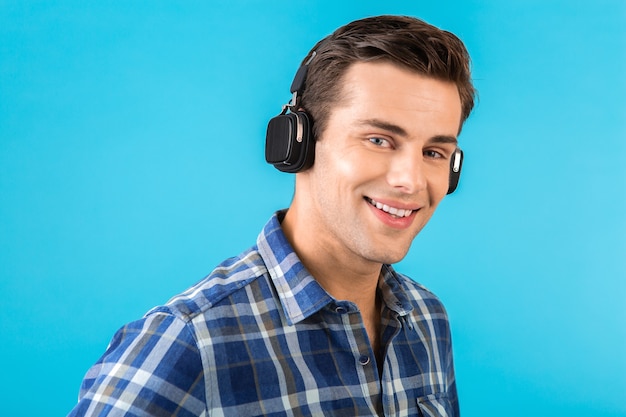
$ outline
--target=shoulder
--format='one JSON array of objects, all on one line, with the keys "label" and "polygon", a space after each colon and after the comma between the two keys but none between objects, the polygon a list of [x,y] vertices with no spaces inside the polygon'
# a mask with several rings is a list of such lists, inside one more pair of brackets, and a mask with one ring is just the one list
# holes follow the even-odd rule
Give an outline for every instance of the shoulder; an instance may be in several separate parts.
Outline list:
[{"label": "shoulder", "polygon": [[401,273],[395,272],[396,276],[409,302],[412,304],[414,313],[419,317],[442,322],[447,323],[448,317],[444,304],[437,295],[422,284]]},{"label": "shoulder", "polygon": [[222,262],[206,277],[182,293],[171,298],[165,305],[156,307],[146,314],[149,315],[159,313],[171,314],[186,322],[190,321],[197,316],[203,314],[226,298],[231,296],[267,273],[267,269],[263,260],[256,247],[252,247],[236,257],[230,258]]},{"label": "shoulder", "polygon": [[193,335],[186,323],[171,315],[165,314],[152,314],[122,327],[114,336],[105,353],[88,371],[82,383],[78,403],[69,416],[87,415],[94,410],[109,409],[111,414],[121,415],[125,412],[138,414],[142,412],[136,408],[138,404],[159,404],[150,410],[156,414],[163,415],[184,414],[201,415],[205,408],[204,376],[202,370],[202,360]]},{"label": "shoulder", "polygon": [[440,304],[442,304],[440,300],[436,294],[422,284],[403,274],[396,271],[395,274],[403,289],[412,299],[417,300],[431,300]]}]

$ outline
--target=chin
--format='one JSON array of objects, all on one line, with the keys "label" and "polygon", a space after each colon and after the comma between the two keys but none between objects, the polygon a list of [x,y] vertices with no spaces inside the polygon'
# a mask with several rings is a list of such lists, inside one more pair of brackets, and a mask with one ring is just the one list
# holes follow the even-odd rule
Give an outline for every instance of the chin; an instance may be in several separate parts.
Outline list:
[{"label": "chin", "polygon": [[394,264],[399,262],[404,259],[408,252],[409,251],[405,251],[401,253],[389,253],[381,254],[375,258],[377,259],[376,263],[389,264]]}]

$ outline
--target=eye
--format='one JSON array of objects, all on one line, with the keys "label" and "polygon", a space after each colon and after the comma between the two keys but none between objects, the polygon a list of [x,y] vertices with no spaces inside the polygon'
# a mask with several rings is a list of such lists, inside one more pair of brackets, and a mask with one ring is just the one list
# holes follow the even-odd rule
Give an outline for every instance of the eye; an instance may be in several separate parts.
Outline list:
[{"label": "eye", "polygon": [[392,146],[391,145],[390,142],[386,139],[378,137],[371,137],[367,139],[373,144],[378,147],[384,147],[388,148]]},{"label": "eye", "polygon": [[426,150],[425,152],[424,150],[424,154],[427,158],[436,159],[445,158],[445,156],[440,152],[433,150]]}]

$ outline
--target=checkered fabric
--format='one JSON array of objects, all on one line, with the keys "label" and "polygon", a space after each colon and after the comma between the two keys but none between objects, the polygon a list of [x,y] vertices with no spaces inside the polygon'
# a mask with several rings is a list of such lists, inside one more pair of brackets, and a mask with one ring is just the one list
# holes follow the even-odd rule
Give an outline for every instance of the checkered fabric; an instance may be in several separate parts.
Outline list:
[{"label": "checkered fabric", "polygon": [[361,316],[355,304],[332,298],[304,268],[283,234],[280,225],[284,212],[279,212],[270,219],[253,247],[237,257],[226,260],[201,282],[118,331],[104,355],[88,372],[83,382],[77,406],[70,412],[70,416],[360,416],[459,416],[448,318],[442,304],[432,293],[387,265],[383,266],[379,287],[383,302],[381,339],[384,355],[380,373]]}]

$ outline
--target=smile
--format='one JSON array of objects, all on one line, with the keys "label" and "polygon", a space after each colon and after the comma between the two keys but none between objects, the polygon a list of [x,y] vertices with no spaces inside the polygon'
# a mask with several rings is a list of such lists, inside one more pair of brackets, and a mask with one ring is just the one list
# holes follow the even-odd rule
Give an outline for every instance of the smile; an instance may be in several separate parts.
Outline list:
[{"label": "smile", "polygon": [[386,205],[376,201],[370,198],[366,197],[366,201],[371,205],[393,216],[398,218],[407,217],[411,215],[415,210],[397,208]]}]

